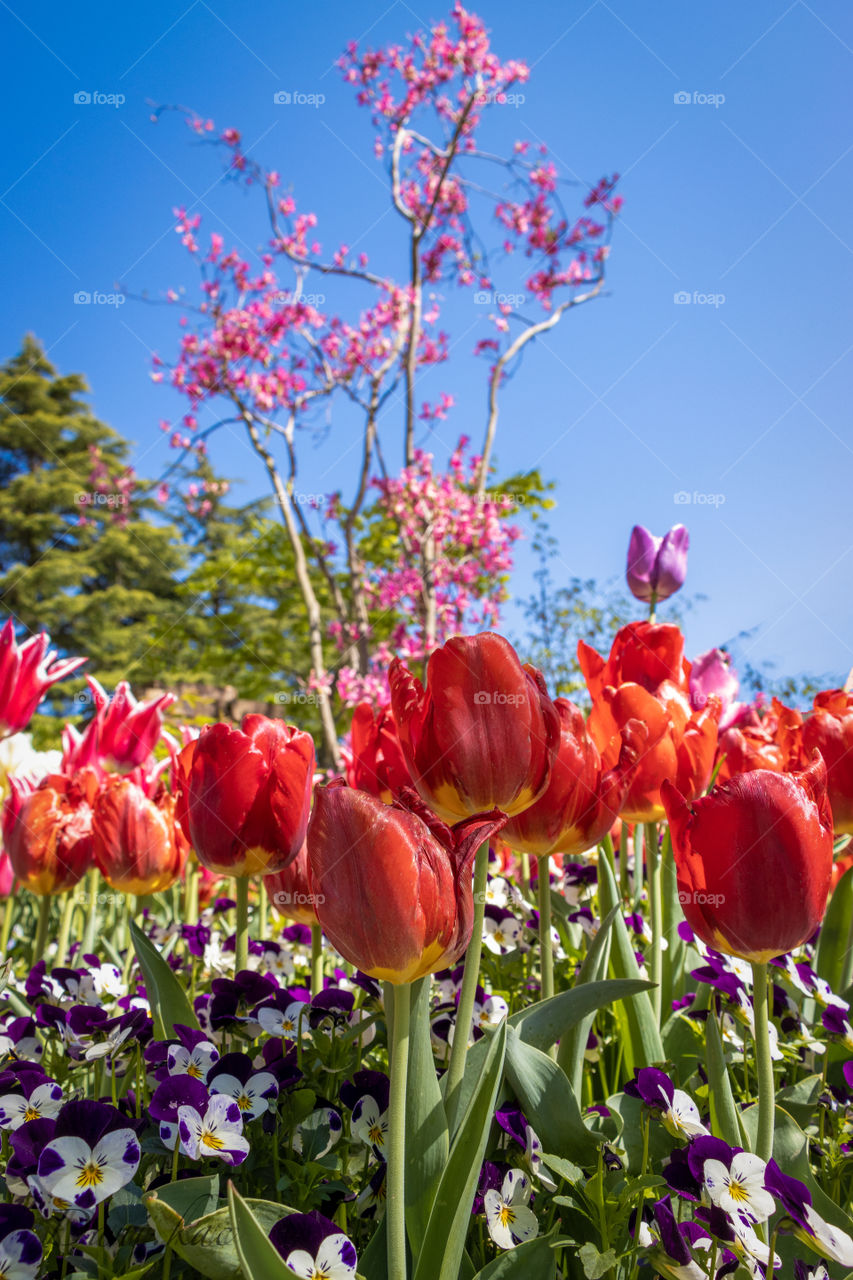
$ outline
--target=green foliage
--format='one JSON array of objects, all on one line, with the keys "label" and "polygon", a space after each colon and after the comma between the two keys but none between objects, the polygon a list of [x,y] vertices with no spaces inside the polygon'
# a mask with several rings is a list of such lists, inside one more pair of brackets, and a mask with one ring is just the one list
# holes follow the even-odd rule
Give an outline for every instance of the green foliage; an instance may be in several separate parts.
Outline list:
[{"label": "green foliage", "polygon": [[[138,686],[165,676],[158,639],[171,628],[181,611],[178,577],[185,561],[173,528],[150,518],[155,505],[146,485],[130,481],[128,441],[93,416],[82,398],[88,388],[80,375],[58,376],[34,337],[26,337],[21,352],[0,370],[0,606],[31,632],[47,628],[55,645],[63,652],[89,656],[88,669],[109,688],[125,676]],[[66,682],[53,694],[54,705],[62,704],[83,681]],[[92,477],[97,464],[101,466],[100,480]]]}]

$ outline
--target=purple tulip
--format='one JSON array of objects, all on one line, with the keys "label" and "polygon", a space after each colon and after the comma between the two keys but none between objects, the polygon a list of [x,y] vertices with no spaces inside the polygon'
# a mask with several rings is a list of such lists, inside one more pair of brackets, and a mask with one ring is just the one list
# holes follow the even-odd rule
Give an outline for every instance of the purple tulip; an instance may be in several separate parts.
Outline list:
[{"label": "purple tulip", "polygon": [[627,582],[630,590],[637,599],[652,603],[667,599],[683,586],[687,571],[687,554],[689,546],[689,533],[685,526],[677,525],[662,537],[656,537],[641,525],[633,528],[629,543],[626,572]]}]

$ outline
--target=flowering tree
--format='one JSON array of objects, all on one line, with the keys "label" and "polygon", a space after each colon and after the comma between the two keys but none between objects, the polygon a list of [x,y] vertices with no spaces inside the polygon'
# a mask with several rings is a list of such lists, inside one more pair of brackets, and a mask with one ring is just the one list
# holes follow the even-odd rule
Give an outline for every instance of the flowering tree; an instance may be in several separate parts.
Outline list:
[{"label": "flowering tree", "polygon": [[[546,148],[517,141],[508,157],[482,150],[477,137],[484,115],[529,76],[523,63],[498,59],[481,21],[457,3],[450,18],[400,44],[368,51],[350,44],[338,65],[373,119],[375,156],[386,166],[389,200],[400,221],[408,265],[407,278],[397,279],[343,245],[329,255],[315,238],[316,216],[281,191],[281,176],[250,159],[233,127],[216,136],[212,122],[188,115],[189,126],[225,149],[230,176],[261,192],[269,222],[269,243],[257,270],[215,231],[202,246],[199,216],[178,210],[177,232],[200,269],[202,297],[185,328],[176,362],[154,372],[185,393],[190,406],[171,442],[183,454],[204,450],[211,434],[227,423],[242,426],[268,475],[294,554],[295,574],[308,619],[311,673],[329,758],[339,764],[332,696],[336,691],[347,704],[368,694],[382,701],[388,643],[417,661],[465,622],[495,622],[518,529],[509,518],[538,481],[489,487],[502,387],[528,344],[602,289],[612,221],[620,203],[612,179],[604,179],[585,195],[581,214],[570,217],[562,203],[563,182]],[[477,342],[473,355],[486,358],[486,414],[479,451],[469,454],[462,440],[445,473],[416,444],[416,424],[444,419],[454,403],[450,391],[418,406],[418,377],[448,359],[449,343],[432,290],[441,282],[494,299],[490,336]],[[298,493],[301,437],[321,404],[329,411],[342,397],[358,412],[360,461],[353,491],[306,507]],[[352,312],[323,314],[305,287],[313,278],[339,278],[353,287]],[[379,417],[398,398],[401,404],[400,473],[389,472],[393,442],[380,438]],[[494,293],[499,266],[519,255],[525,260],[522,295]],[[498,244],[487,249],[483,227],[498,226]],[[323,617],[319,586],[332,602],[334,618]]]}]

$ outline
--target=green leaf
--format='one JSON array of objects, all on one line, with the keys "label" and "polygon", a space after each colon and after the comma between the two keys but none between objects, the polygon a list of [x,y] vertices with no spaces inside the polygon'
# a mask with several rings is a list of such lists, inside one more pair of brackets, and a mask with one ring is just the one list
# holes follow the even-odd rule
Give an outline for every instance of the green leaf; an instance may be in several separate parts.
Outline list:
[{"label": "green leaf", "polygon": [[501,1254],[475,1275],[475,1280],[553,1280],[556,1275],[556,1260],[549,1236],[540,1236]]},{"label": "green leaf", "polygon": [[777,1101],[801,1126],[814,1122],[818,1114],[817,1101],[825,1086],[821,1075],[812,1074],[781,1090],[777,1095]]},{"label": "green leaf", "polygon": [[677,874],[673,853],[670,830],[666,827],[661,848],[662,905],[663,909],[663,935],[668,945],[662,955],[662,983],[661,1006],[665,1011],[671,1008],[673,997],[683,989],[683,976],[687,946],[678,933],[677,926],[685,918],[678,893]]},{"label": "green leaf", "polygon": [[571,1184],[585,1179],[584,1171],[578,1166],[571,1162],[553,1154],[542,1152],[541,1157],[543,1163],[552,1171]]},{"label": "green leaf", "polygon": [[246,1202],[234,1188],[233,1183],[229,1182],[228,1187],[229,1208],[235,1246],[245,1280],[256,1280],[259,1276],[267,1280],[291,1280],[292,1272],[268,1238],[269,1227],[262,1226]]},{"label": "green leaf", "polygon": [[130,933],[136,955],[145,980],[146,992],[151,1007],[155,1039],[172,1039],[175,1034],[174,1027],[176,1023],[200,1030],[200,1025],[180,981],[156,948],[134,922],[130,920]]},{"label": "green leaf", "polygon": [[178,1180],[159,1187],[153,1194],[185,1223],[190,1223],[215,1211],[219,1203],[219,1175],[210,1175]]},{"label": "green leaf", "polygon": [[440,1177],[448,1158],[449,1138],[445,1111],[437,1077],[430,1036],[430,977],[424,977],[411,985],[411,1015],[406,1106],[406,1220],[408,1237],[413,1256],[418,1257]]},{"label": "green leaf", "polygon": [[589,1165],[595,1161],[600,1139],[585,1126],[575,1096],[563,1071],[548,1055],[523,1041],[515,1028],[507,1027],[506,1070],[507,1077],[531,1126],[556,1154],[583,1165]]},{"label": "green leaf", "polygon": [[508,1026],[504,1023],[489,1037],[488,1046],[473,1094],[465,1110],[438,1186],[414,1272],[414,1280],[457,1280],[464,1251],[472,1204],[490,1130],[504,1065],[508,1035]]},{"label": "green leaf", "polygon": [[614,1001],[626,999],[652,988],[654,984],[638,978],[628,979],[608,980],[579,984],[544,1001],[540,1001],[511,1016],[508,1021],[526,1043],[540,1050],[547,1050],[585,1018]]},{"label": "green leaf", "polygon": [[[150,1220],[163,1240],[199,1275],[209,1280],[242,1280],[244,1274],[237,1250],[230,1210],[227,1204],[204,1216],[188,1222],[160,1196],[168,1188],[162,1187],[144,1197]],[[277,1221],[295,1211],[290,1207],[264,1200],[250,1199],[245,1202],[259,1222],[266,1238]],[[181,1183],[173,1183],[168,1187],[178,1187]],[[199,1182],[207,1179],[192,1179]]]},{"label": "green leaf", "polygon": [[594,1244],[589,1242],[581,1246],[578,1255],[588,1280],[598,1280],[615,1266],[616,1256],[614,1249],[608,1249],[602,1254]]},{"label": "green leaf", "polygon": [[[595,1015],[593,1011],[587,1015],[560,1040],[557,1057],[558,1063],[566,1073],[576,1097],[580,1098],[583,1082],[584,1056]],[[589,947],[575,983],[576,987],[601,980],[606,975],[610,949],[610,930],[619,911],[618,906],[613,908],[602,922],[595,937]]]},{"label": "green leaf", "polygon": [[853,973],[853,948],[850,933],[853,916],[853,867],[849,867],[840,879],[831,896],[821,929],[816,956],[815,969],[819,976],[828,982],[834,994],[842,994],[850,984]]},{"label": "green leaf", "polygon": [[713,1008],[705,1021],[706,1065],[710,1093],[711,1125],[714,1135],[723,1139],[731,1146],[740,1146],[742,1141],[738,1118],[738,1113],[733,1097],[728,1069],[725,1060],[722,1041]]},{"label": "green leaf", "polygon": [[[630,1074],[638,1068],[663,1062],[666,1057],[650,999],[643,990],[633,998],[619,1005],[619,1011],[624,1018],[627,1034],[625,1049],[626,1064]],[[612,927],[612,938],[610,968],[615,978],[637,980],[638,969],[633,946],[621,912],[621,902],[612,868],[606,856],[600,856],[598,863],[598,895],[600,912],[603,916],[610,913],[616,905],[620,907]]]}]

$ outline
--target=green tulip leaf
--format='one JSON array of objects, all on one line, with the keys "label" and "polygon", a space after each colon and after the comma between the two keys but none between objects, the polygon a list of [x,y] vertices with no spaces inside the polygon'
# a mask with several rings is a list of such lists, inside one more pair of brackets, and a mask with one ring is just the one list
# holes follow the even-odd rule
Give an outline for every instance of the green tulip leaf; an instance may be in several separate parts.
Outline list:
[{"label": "green tulip leaf", "polygon": [[176,975],[154,945],[134,922],[130,920],[130,933],[136,955],[145,980],[146,992],[151,1009],[155,1038],[163,1040],[175,1038],[174,1024],[187,1026],[195,1030],[201,1030],[200,1025],[184,989]]},{"label": "green tulip leaf", "polygon": [[[150,1222],[167,1245],[206,1280],[241,1280],[244,1275],[237,1249],[230,1209],[226,1204],[189,1222],[160,1195],[182,1184],[175,1183],[144,1196]],[[288,1207],[263,1200],[252,1199],[245,1202],[261,1226],[266,1237],[277,1221],[295,1211]],[[188,1180],[198,1184],[211,1180],[201,1178]],[[200,1188],[194,1188],[197,1203]]]},{"label": "green tulip leaf", "polygon": [[508,1021],[524,1042],[539,1050],[547,1050],[587,1017],[592,1016],[600,1009],[618,1000],[623,1000],[653,988],[653,983],[637,978],[577,983],[568,990],[532,1005],[511,1016]]},{"label": "green tulip leaf", "polygon": [[475,1275],[475,1280],[553,1280],[556,1275],[556,1259],[550,1236],[540,1236],[501,1254]]},{"label": "green tulip leaf", "polygon": [[[583,1080],[584,1057],[595,1016],[593,1011],[585,1016],[561,1038],[557,1056],[558,1063],[566,1073],[576,1097],[580,1098]],[[603,921],[590,945],[576,980],[575,987],[598,982],[606,975],[610,951],[610,931],[620,909],[616,905]]]},{"label": "green tulip leaf", "polygon": [[438,1082],[430,1036],[430,1009],[431,979],[425,976],[410,987],[411,1003],[409,1057],[406,1104],[406,1219],[409,1241],[414,1257],[419,1253],[441,1173],[448,1161],[449,1137],[444,1105]]},{"label": "green tulip leaf", "polygon": [[[270,1225],[257,1217],[250,1206],[251,1202],[242,1198],[229,1181],[228,1190],[229,1209],[235,1247],[245,1280],[256,1280],[259,1276],[267,1280],[289,1280],[293,1273],[269,1239]],[[276,1221],[286,1215],[280,1213]]]},{"label": "green tulip leaf", "polygon": [[521,1108],[533,1129],[555,1154],[582,1165],[595,1163],[600,1138],[587,1128],[582,1119],[577,1100],[562,1069],[546,1054],[523,1041],[514,1027],[507,1027],[506,1069],[507,1078],[518,1098]]},{"label": "green tulip leaf", "polygon": [[815,970],[820,977],[827,981],[833,992],[840,995],[847,989],[853,976],[853,940],[850,936],[851,922],[853,918],[853,865],[844,874],[836,885],[829,902],[821,929],[816,955]]},{"label": "green tulip leaf", "polygon": [[[666,1057],[650,999],[646,991],[641,991],[628,1001],[620,1002],[616,1009],[626,1029],[625,1050],[626,1064],[629,1074],[638,1068],[664,1062]],[[638,970],[634,949],[620,909],[613,923],[610,968],[615,978],[637,980]],[[600,856],[598,863],[598,893],[600,913],[604,916],[620,905],[620,898],[612,868],[606,856]]]},{"label": "green tulip leaf", "polygon": [[488,1139],[502,1076],[509,1032],[505,1022],[490,1036],[474,1090],[463,1114],[438,1185],[414,1271],[414,1280],[457,1280],[462,1262],[474,1196]]},{"label": "green tulip leaf", "polygon": [[725,1060],[722,1041],[715,1016],[712,1010],[705,1021],[706,1067],[708,1075],[712,1133],[723,1139],[731,1146],[739,1146],[742,1142],[737,1110],[732,1093],[730,1078]]}]

